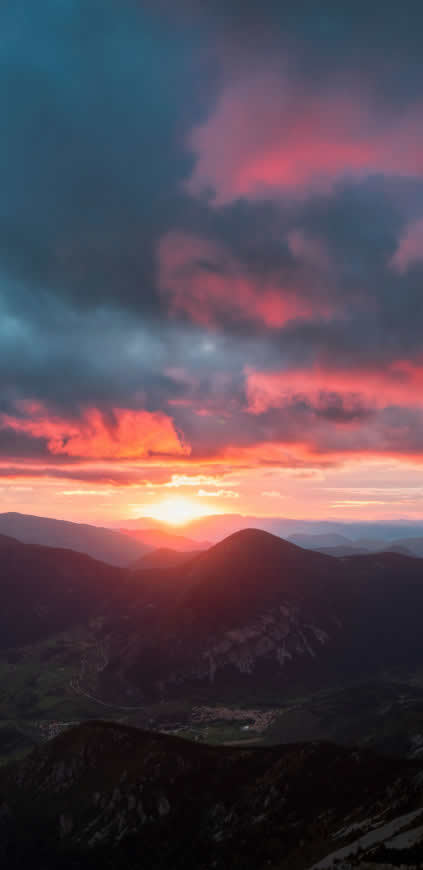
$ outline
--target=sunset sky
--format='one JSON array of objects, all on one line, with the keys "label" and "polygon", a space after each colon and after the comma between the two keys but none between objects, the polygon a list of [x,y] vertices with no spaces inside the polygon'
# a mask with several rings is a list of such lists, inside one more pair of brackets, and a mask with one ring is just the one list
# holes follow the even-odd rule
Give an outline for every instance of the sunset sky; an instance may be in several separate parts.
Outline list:
[{"label": "sunset sky", "polygon": [[334,519],[423,518],[423,3],[252,0],[5,0],[0,11],[2,134],[0,141],[0,509],[99,523],[146,516],[174,520],[218,512]]}]

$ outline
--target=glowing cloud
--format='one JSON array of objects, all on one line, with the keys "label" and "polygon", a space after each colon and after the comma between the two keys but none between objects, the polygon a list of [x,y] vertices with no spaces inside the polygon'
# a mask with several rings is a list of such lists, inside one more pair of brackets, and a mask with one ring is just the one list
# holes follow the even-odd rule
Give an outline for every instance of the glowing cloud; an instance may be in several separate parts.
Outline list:
[{"label": "glowing cloud", "polygon": [[272,408],[280,408],[296,399],[306,398],[315,409],[326,407],[328,399],[337,395],[342,397],[344,410],[353,412],[358,409],[360,400],[366,402],[369,410],[394,405],[405,406],[414,404],[419,406],[423,405],[423,366],[399,360],[384,370],[363,371],[351,370],[336,370],[315,366],[309,369],[289,369],[279,372],[247,372],[247,392],[250,413],[259,415]]},{"label": "glowing cloud", "polygon": [[46,440],[50,454],[91,459],[137,459],[160,455],[188,456],[190,451],[189,447],[182,444],[171,419],[161,412],[137,411],[115,408],[108,417],[97,409],[91,409],[85,412],[79,420],[64,419],[52,414],[41,404],[33,403],[20,403],[20,409],[27,414],[21,417],[4,414],[0,416],[0,429],[8,429]]},{"label": "glowing cloud", "polygon": [[400,117],[379,117],[376,125],[370,101],[362,94],[327,92],[321,94],[304,89],[300,84],[272,72],[263,72],[235,78],[224,87],[214,111],[207,121],[193,130],[188,143],[197,160],[188,186],[191,193],[199,194],[207,190],[213,191],[216,204],[221,205],[241,197],[261,198],[282,191],[296,194],[312,190],[329,190],[337,178],[350,175],[357,176],[379,173],[414,176],[423,174],[423,160],[419,146],[423,132],[423,114],[421,107]]}]

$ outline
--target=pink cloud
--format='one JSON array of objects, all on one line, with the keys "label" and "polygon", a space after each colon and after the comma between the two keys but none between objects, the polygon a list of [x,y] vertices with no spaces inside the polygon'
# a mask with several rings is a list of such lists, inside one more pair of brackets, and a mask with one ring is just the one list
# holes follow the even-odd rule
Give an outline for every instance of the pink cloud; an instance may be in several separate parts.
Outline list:
[{"label": "pink cloud", "polygon": [[423,365],[414,364],[407,361],[397,361],[383,371],[372,370],[366,371],[332,370],[317,366],[306,370],[298,369],[273,372],[247,371],[247,394],[250,412],[257,415],[263,413],[271,408],[279,408],[296,398],[305,397],[318,407],[328,394],[337,394],[343,398],[345,406],[359,398],[364,400],[370,408],[379,409],[392,405],[405,406],[412,405],[423,406]]},{"label": "pink cloud", "polygon": [[397,250],[390,264],[399,272],[402,273],[406,272],[410,265],[418,261],[423,261],[423,219],[409,225],[404,235],[401,239]]},{"label": "pink cloud", "polygon": [[191,132],[188,145],[196,158],[196,164],[188,184],[189,191],[196,195],[211,189],[217,205],[222,205],[240,197],[258,198],[282,191],[297,195],[312,190],[328,190],[340,176],[382,173],[415,176],[423,173],[423,156],[420,145],[423,134],[423,109],[414,110],[398,119],[376,118],[366,95],[343,92],[313,94],[273,73],[260,73],[234,79],[224,88],[210,117]]},{"label": "pink cloud", "polygon": [[[284,283],[281,276],[276,275],[271,278],[256,278],[221,245],[203,238],[179,232],[170,232],[161,240],[159,248],[159,280],[162,294],[169,300],[172,312],[184,312],[195,322],[205,326],[215,326],[221,316],[231,314],[262,322],[267,327],[280,327],[288,321],[297,318],[306,318],[314,314],[328,314],[328,304],[320,299],[308,299],[301,296],[301,290],[288,282]],[[288,243],[316,262],[317,257],[322,265],[324,254],[319,245],[306,241],[300,233],[292,235]]]}]

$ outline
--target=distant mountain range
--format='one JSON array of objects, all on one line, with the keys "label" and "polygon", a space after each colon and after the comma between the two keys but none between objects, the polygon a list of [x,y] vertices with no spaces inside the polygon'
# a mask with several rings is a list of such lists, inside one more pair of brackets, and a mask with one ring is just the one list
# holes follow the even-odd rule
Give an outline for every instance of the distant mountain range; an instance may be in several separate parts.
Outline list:
[{"label": "distant mountain range", "polygon": [[28,544],[36,544],[69,549],[89,555],[94,558],[118,566],[127,566],[154,549],[164,548],[182,551],[193,551],[203,549],[210,545],[207,541],[201,542],[176,534],[170,529],[153,528],[148,527],[142,530],[124,529],[120,530],[41,517],[9,512],[0,514],[0,535],[9,536]]},{"label": "distant mountain range", "polygon": [[152,549],[159,548],[165,548],[183,552],[188,551],[202,550],[208,548],[212,544],[208,541],[199,541],[175,533],[168,529],[154,528],[146,527],[148,528],[139,529],[129,528],[131,529],[121,528],[119,531],[140,542],[144,546]]},{"label": "distant mountain range", "polygon": [[341,557],[345,556],[381,552],[395,552],[418,557],[423,557],[423,537],[404,537],[389,539],[362,537],[354,539],[335,533],[328,533],[324,534],[301,534],[293,535],[288,539],[294,543],[305,548]]},{"label": "distant mountain range", "polygon": [[[184,535],[200,542],[204,541],[217,542],[235,532],[247,528],[258,528],[286,539],[299,535],[341,535],[355,542],[359,539],[366,538],[384,542],[406,537],[414,537],[423,538],[423,521],[412,522],[408,520],[373,522],[348,522],[326,521],[295,519],[279,517],[260,517],[252,515],[230,514],[204,516],[185,524],[183,528]],[[169,526],[147,518],[127,521],[118,525],[133,529],[157,528],[169,532]]]},{"label": "distant mountain range", "polygon": [[127,565],[145,553],[149,548],[141,541],[110,529],[89,525],[48,518],[9,512],[0,514],[0,535],[7,535],[28,544],[42,545],[52,547],[64,548],[87,554],[94,558],[110,564],[120,566]]},{"label": "distant mountain range", "polygon": [[185,552],[201,551],[231,534],[247,527],[255,527],[292,541],[302,547],[327,552],[331,555],[340,556],[391,549],[423,557],[423,524],[396,523],[360,524],[325,523],[269,518],[245,517],[238,515],[219,515],[202,518],[184,526],[184,534],[175,531],[172,527],[150,519],[145,520],[127,521],[115,528],[103,527],[23,514],[9,512],[0,514],[0,535],[9,536],[26,543],[71,549],[116,566],[129,566],[153,550],[162,549]]},{"label": "distant mountain range", "polygon": [[269,748],[208,747],[161,734],[152,734],[113,723],[91,722],[70,730],[38,749],[20,763],[0,770],[0,856],[4,867],[15,870],[32,867],[47,870],[137,870],[148,867],[157,870],[268,870],[269,866],[281,870],[319,870],[336,867],[369,867],[417,866],[422,857],[423,767],[419,762],[380,758],[368,752],[319,742]]}]

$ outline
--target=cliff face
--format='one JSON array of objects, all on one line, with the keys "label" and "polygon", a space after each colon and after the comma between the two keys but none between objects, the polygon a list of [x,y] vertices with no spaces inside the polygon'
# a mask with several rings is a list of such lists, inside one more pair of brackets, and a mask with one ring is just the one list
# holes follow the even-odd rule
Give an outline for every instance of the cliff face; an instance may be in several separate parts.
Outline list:
[{"label": "cliff face", "polygon": [[421,764],[382,759],[365,752],[318,743],[259,749],[214,748],[98,721],[66,732],[18,764],[0,772],[0,789],[6,797],[0,816],[0,845],[7,870],[30,867],[57,868],[161,868],[165,870],[226,870],[229,866],[258,870],[271,866],[287,870],[331,866],[326,856],[349,854],[359,839],[372,834],[359,859],[367,861],[380,845],[423,823]]}]

